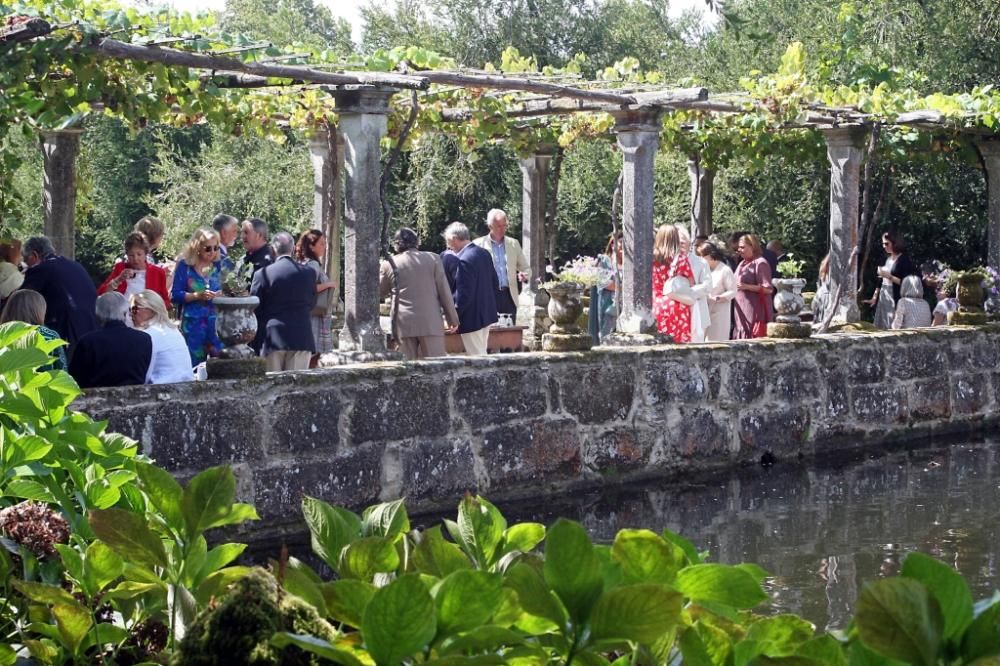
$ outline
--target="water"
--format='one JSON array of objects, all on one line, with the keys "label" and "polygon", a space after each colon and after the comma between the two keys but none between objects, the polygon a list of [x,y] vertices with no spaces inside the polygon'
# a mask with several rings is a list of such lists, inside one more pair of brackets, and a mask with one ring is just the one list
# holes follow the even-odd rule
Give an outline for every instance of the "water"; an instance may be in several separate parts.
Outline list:
[{"label": "water", "polygon": [[990,595],[997,586],[1000,545],[1000,437],[989,441],[899,451],[847,461],[754,468],[686,487],[661,483],[546,502],[544,510],[533,511],[522,506],[499,506],[510,520],[536,520],[548,524],[560,516],[581,520],[597,541],[609,542],[621,528],[669,529],[679,532],[710,553],[710,560],[723,563],[756,562],[772,574],[765,583],[772,598],[770,612],[794,612],[827,629],[847,627],[859,592],[865,582],[897,573],[906,553],[918,550],[948,563],[964,575],[976,600]]}]

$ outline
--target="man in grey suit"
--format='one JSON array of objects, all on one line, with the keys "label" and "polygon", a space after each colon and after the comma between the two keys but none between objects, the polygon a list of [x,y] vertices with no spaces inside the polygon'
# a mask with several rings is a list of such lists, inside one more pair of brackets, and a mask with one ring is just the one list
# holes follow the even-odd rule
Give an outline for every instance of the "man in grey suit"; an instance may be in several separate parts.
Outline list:
[{"label": "man in grey suit", "polygon": [[458,328],[458,317],[441,260],[436,254],[419,250],[419,238],[411,228],[401,228],[393,238],[395,274],[388,261],[383,261],[380,268],[380,298],[393,294],[394,333],[399,341],[401,351],[409,360],[445,355],[443,311],[451,333]]},{"label": "man in grey suit", "polygon": [[308,266],[295,262],[291,256],[296,243],[290,234],[282,232],[275,235],[273,245],[277,259],[271,264],[255,272],[252,279],[251,294],[260,298],[257,314],[264,327],[263,335],[258,334],[262,342],[261,355],[265,357],[268,371],[301,370],[307,369],[315,347],[310,318],[310,313],[316,302],[315,281],[315,272]]}]

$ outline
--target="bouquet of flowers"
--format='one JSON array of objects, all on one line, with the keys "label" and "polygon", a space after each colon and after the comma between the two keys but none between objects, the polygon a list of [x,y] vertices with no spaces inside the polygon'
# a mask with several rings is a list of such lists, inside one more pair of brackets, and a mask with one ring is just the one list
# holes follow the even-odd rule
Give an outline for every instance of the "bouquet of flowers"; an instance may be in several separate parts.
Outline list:
[{"label": "bouquet of flowers", "polygon": [[561,271],[554,274],[554,282],[576,282],[587,288],[597,286],[600,290],[606,287],[613,281],[615,274],[614,270],[607,266],[597,257],[585,256],[578,256],[563,266]]}]

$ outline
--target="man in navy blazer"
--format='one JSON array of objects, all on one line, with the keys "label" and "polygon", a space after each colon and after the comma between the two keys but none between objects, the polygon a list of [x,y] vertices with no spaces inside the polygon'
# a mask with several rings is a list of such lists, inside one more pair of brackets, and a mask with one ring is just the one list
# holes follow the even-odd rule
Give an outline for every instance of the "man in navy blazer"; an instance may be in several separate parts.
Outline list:
[{"label": "man in navy blazer", "polygon": [[492,254],[472,243],[469,231],[464,224],[453,222],[446,228],[444,235],[447,248],[455,256],[443,257],[446,272],[449,276],[449,283],[453,285],[453,296],[459,319],[459,331],[467,355],[486,355],[490,324],[498,322],[496,297],[499,287],[498,277],[494,268]]},{"label": "man in navy blazer", "polygon": [[21,288],[34,290],[42,295],[46,303],[45,326],[56,331],[69,345],[68,353],[72,354],[79,339],[98,328],[95,310],[97,295],[95,285],[84,268],[79,263],[57,255],[49,239],[43,235],[27,239],[22,249],[22,256],[28,267]]},{"label": "man in navy blazer", "polygon": [[129,306],[126,297],[117,291],[109,291],[96,299],[95,314],[102,327],[83,336],[78,342],[69,364],[69,371],[81,388],[135,385],[144,384],[152,357],[152,339],[147,333],[127,327],[125,321]]},{"label": "man in navy blazer", "polygon": [[250,293],[260,298],[260,304],[257,309],[259,320],[263,326],[261,355],[265,357],[268,371],[301,370],[308,369],[309,362],[315,350],[310,314],[316,302],[316,275],[312,268],[294,261],[291,256],[295,246],[294,238],[289,233],[281,232],[274,236],[273,245],[277,258],[273,263],[254,273]]}]

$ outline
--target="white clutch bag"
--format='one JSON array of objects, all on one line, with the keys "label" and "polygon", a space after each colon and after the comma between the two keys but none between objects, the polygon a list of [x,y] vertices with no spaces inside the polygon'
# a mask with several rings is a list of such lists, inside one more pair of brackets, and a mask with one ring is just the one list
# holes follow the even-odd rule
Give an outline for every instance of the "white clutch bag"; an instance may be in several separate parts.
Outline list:
[{"label": "white clutch bag", "polygon": [[666,281],[663,288],[663,294],[674,300],[686,305],[692,305],[695,300],[695,296],[692,290],[689,280],[685,277],[677,276]]}]

